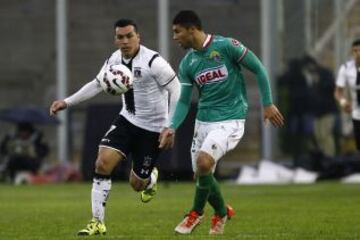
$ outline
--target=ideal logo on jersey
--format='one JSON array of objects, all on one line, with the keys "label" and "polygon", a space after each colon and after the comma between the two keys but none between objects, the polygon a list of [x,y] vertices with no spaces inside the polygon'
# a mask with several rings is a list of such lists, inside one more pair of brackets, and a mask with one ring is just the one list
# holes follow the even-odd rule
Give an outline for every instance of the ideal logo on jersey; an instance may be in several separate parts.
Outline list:
[{"label": "ideal logo on jersey", "polygon": [[210,84],[219,82],[223,81],[227,78],[228,74],[228,73],[227,69],[225,65],[222,65],[216,68],[206,69],[202,72],[198,74],[197,74],[195,79],[197,84],[200,86],[202,86],[206,84]]}]

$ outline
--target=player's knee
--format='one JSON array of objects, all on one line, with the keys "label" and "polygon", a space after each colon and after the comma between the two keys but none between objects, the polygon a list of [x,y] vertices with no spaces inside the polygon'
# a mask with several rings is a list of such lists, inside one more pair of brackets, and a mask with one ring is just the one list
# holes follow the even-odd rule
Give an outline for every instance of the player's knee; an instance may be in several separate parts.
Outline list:
[{"label": "player's knee", "polygon": [[204,155],[201,154],[200,153],[196,163],[197,165],[197,170],[199,174],[207,174],[211,172],[213,165],[213,161],[208,157]]},{"label": "player's knee", "polygon": [[101,174],[110,174],[112,169],[111,169],[110,165],[111,166],[109,159],[108,159],[104,157],[98,156],[97,160],[96,161],[95,168],[95,172]]}]

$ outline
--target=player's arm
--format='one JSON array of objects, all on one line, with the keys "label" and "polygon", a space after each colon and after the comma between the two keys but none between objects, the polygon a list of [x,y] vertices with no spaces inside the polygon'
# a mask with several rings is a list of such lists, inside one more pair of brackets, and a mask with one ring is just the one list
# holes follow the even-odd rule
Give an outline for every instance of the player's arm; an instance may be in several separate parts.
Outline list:
[{"label": "player's arm", "polygon": [[264,107],[269,106],[273,104],[271,91],[269,77],[268,77],[266,69],[257,57],[252,51],[248,50],[246,56],[242,59],[241,64],[243,66],[250,71],[255,74],[257,82],[260,92],[262,104]]},{"label": "player's arm", "polygon": [[184,120],[187,115],[190,108],[192,95],[192,89],[193,85],[191,80],[187,76],[182,63],[180,67],[179,75],[181,83],[181,90],[180,97],[176,105],[176,108],[173,117],[171,118],[170,127],[164,128],[160,134],[159,140],[160,144],[159,143],[159,148],[167,149],[173,146],[174,142],[175,135],[175,131],[181,124]]},{"label": "player's arm", "polygon": [[249,50],[242,60],[241,63],[244,67],[252,72],[256,75],[257,82],[260,92],[262,104],[264,108],[263,117],[265,124],[269,120],[273,125],[277,127],[281,127],[284,123],[284,117],[275,105],[273,105],[271,92],[270,83],[266,69],[257,57],[253,52]]},{"label": "player's arm", "polygon": [[165,87],[165,88],[168,92],[169,96],[169,115],[168,119],[169,119],[167,126],[168,128],[170,125],[170,121],[174,115],[176,107],[176,105],[179,99],[180,93],[180,84],[178,78],[175,76],[173,80],[168,84]]},{"label": "player's arm", "polygon": [[177,129],[182,123],[186,117],[190,108],[192,95],[192,85],[182,83],[181,86],[181,92],[179,100],[176,105],[176,108],[170,124],[170,128],[175,129]]},{"label": "player's arm", "polygon": [[236,64],[240,64],[255,74],[257,82],[260,92],[262,104],[264,108],[263,117],[266,123],[269,119],[274,126],[279,127],[284,124],[284,119],[282,115],[275,105],[273,104],[270,85],[269,79],[265,68],[255,54],[238,41],[234,39],[229,39],[227,47],[227,51],[229,55],[233,60]]},{"label": "player's arm", "polygon": [[271,90],[267,73],[263,65],[254,53],[237,40],[232,38],[227,38],[228,42],[225,46],[225,50],[227,54],[237,66],[239,64],[241,65],[256,75],[256,79],[259,87],[261,97],[262,105],[265,107],[269,106],[273,104],[272,99]]},{"label": "player's arm", "polygon": [[336,86],[334,94],[334,96],[338,103],[341,109],[345,111],[346,113],[350,113],[352,110],[351,102],[347,99],[344,93],[345,91],[344,87],[342,87]]},{"label": "player's arm", "polygon": [[169,110],[168,122],[165,127],[169,127],[170,123],[175,111],[177,101],[178,101],[180,93],[180,84],[175,72],[168,62],[165,60],[160,56],[158,56],[152,61],[151,70],[153,74],[154,77],[160,86],[162,86],[168,93],[168,112]]},{"label": "player's arm", "polygon": [[94,80],[86,84],[80,89],[72,95],[68,97],[63,100],[57,100],[52,103],[50,109],[50,115],[56,115],[58,111],[60,111],[84,101],[85,101],[93,97],[102,91],[102,89],[97,79],[94,79]]},{"label": "player's arm", "polygon": [[176,105],[176,108],[170,124],[170,127],[166,128],[163,129],[160,135],[159,140],[160,143],[159,148],[162,148],[167,149],[173,147],[175,134],[175,130],[179,127],[184,120],[187,115],[190,108],[191,103],[192,91],[192,85],[190,85],[182,83],[181,86],[181,92],[180,97]]},{"label": "player's arm", "polygon": [[334,96],[342,110],[343,110],[348,113],[350,113],[352,110],[352,106],[350,100],[349,102],[345,95],[346,74],[346,70],[344,65],[342,65],[339,70],[338,75],[336,81],[336,87],[334,92]]},{"label": "player's arm", "polygon": [[55,115],[60,111],[65,109],[71,106],[87,100],[93,97],[102,91],[101,85],[100,84],[98,80],[102,78],[109,60],[106,60],[104,64],[94,80],[91,81],[86,84],[80,89],[72,95],[62,100],[57,100],[52,103],[50,107],[50,115]]}]

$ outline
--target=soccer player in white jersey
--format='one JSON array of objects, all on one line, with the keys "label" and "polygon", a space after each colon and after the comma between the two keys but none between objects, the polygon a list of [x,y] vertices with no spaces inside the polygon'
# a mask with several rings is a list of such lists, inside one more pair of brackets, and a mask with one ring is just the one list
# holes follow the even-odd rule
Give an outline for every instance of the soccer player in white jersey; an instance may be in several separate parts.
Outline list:
[{"label": "soccer player in white jersey", "polygon": [[269,120],[275,126],[282,126],[284,122],[282,115],[272,101],[271,91],[267,74],[265,68],[254,54],[236,39],[207,34],[203,31],[201,21],[194,11],[180,11],[173,20],[173,36],[180,46],[189,50],[180,63],[179,72],[179,79],[181,83],[181,94],[171,124],[170,128],[166,128],[161,132],[160,147],[165,148],[172,146],[174,141],[175,130],[180,126],[187,114],[190,106],[192,89],[194,85],[199,92],[198,108],[191,151],[193,169],[195,173],[196,183],[195,197],[192,208],[185,218],[176,226],[175,231],[180,234],[190,234],[193,230],[204,218],[204,208],[207,202],[214,208],[214,214],[212,218],[209,234],[223,234],[226,221],[234,215],[234,211],[230,206],[226,205],[219,186],[213,174],[220,158],[235,147],[243,136],[248,106],[247,101],[245,83],[241,68],[245,67],[256,75],[257,80],[261,95],[262,104],[264,108],[264,120]]},{"label": "soccer player in white jersey", "polygon": [[[347,113],[351,114],[353,122],[354,133],[357,149],[360,152],[360,39],[356,39],[352,44],[352,54],[353,58],[340,66],[336,82],[335,94],[335,98],[339,103],[341,109]],[[345,95],[345,91],[343,90],[348,86],[351,91],[351,100],[348,100]]]},{"label": "soccer player in white jersey", "polygon": [[157,170],[154,166],[160,151],[158,144],[160,130],[168,125],[169,120],[173,113],[179,96],[180,84],[174,71],[168,63],[156,52],[140,44],[140,36],[137,30],[137,26],[132,20],[120,19],[114,24],[115,34],[115,44],[118,48],[105,63],[96,78],[85,85],[78,91],[66,99],[54,101],[50,108],[50,114],[54,115],[59,111],[93,97],[103,91],[98,81],[102,76],[106,66],[121,63],[127,66],[134,74],[133,88],[123,95],[123,108],[101,140],[95,166],[95,171],[91,193],[92,209],[93,218],[85,228],[79,231],[77,235],[103,235],[107,232],[104,221],[105,207],[111,188],[111,172],[118,163],[123,160],[131,153],[133,161],[129,181],[134,191],[141,191],[141,201],[146,202],[150,201],[156,192],[156,185],[158,174]]}]

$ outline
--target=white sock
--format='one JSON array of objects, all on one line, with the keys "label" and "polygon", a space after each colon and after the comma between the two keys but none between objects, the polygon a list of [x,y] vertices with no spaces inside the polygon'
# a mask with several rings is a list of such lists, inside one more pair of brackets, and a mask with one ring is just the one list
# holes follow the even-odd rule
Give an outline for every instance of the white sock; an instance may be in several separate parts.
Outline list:
[{"label": "white sock", "polygon": [[99,178],[94,178],[93,181],[91,196],[92,204],[92,211],[93,217],[99,221],[104,222],[105,212],[105,207],[107,199],[108,199],[111,188],[111,179]]},{"label": "white sock", "polygon": [[154,171],[152,171],[150,177],[149,182],[146,188],[146,189],[150,189],[153,188],[154,185],[157,181],[156,174],[155,176]]}]

